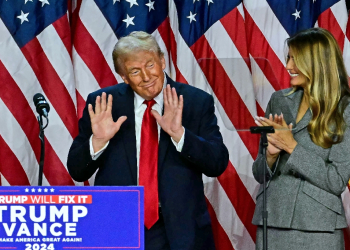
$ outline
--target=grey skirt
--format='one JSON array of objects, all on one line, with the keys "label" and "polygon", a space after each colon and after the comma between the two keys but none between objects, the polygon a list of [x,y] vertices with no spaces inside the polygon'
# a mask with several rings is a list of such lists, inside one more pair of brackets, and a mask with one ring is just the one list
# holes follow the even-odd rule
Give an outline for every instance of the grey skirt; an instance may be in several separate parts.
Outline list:
[{"label": "grey skirt", "polygon": [[[323,250],[345,250],[343,232],[341,229],[337,230],[333,233],[325,232],[316,232],[302,231],[290,229],[268,228],[267,233],[268,241],[267,239],[268,246],[268,250],[308,250],[312,249]],[[257,230],[256,246],[256,250],[263,250],[263,227],[259,226]]]}]

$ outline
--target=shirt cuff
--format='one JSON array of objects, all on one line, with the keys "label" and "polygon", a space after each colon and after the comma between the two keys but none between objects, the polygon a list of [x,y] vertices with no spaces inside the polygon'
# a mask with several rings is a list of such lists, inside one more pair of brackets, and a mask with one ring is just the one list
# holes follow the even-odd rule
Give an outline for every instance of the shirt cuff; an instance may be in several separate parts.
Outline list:
[{"label": "shirt cuff", "polygon": [[176,149],[179,153],[180,151],[181,153],[184,143],[185,130],[183,126],[184,132],[179,142],[178,143],[171,138],[171,140],[176,148]]},{"label": "shirt cuff", "polygon": [[92,134],[89,140],[90,150],[90,154],[92,158],[92,160],[96,160],[104,151],[109,144],[109,140],[104,147],[97,152],[95,153],[93,148],[92,141],[92,136],[93,136]]}]

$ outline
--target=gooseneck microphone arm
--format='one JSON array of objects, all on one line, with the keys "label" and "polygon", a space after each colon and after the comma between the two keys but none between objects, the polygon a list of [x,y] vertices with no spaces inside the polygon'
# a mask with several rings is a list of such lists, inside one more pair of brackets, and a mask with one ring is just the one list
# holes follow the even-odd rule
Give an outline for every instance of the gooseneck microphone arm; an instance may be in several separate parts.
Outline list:
[{"label": "gooseneck microphone arm", "polygon": [[[50,107],[45,98],[42,94],[38,93],[34,95],[33,100],[36,107],[36,110],[38,114],[37,118],[39,125],[40,133],[39,131],[39,136],[41,143],[41,149],[39,167],[38,186],[42,186],[43,168],[44,164],[45,152],[45,141],[44,130],[48,125],[49,124],[48,113],[50,111]],[[43,116],[46,120],[46,123],[44,127],[43,125]]]}]

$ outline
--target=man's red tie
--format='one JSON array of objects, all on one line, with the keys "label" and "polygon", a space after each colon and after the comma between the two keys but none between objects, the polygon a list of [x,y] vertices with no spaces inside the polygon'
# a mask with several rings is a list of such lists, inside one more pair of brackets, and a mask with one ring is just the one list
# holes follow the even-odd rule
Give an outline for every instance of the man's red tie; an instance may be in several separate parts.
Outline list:
[{"label": "man's red tie", "polygon": [[146,110],[144,114],[142,122],[141,135],[140,157],[139,166],[139,185],[144,187],[144,196],[145,218],[144,222],[145,226],[149,229],[155,224],[159,217],[158,212],[159,207],[158,196],[158,135],[157,124],[155,119],[151,113],[152,107],[155,103],[155,100],[143,101],[147,106]]}]

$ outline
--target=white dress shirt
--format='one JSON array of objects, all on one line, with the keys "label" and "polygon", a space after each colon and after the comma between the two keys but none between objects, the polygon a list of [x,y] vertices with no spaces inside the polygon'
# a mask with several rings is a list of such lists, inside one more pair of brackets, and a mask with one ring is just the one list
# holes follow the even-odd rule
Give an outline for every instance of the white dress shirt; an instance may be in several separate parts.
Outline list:
[{"label": "white dress shirt", "polygon": [[[146,100],[135,92],[134,91],[134,102],[135,124],[136,139],[137,161],[137,181],[139,178],[139,166],[140,150],[141,130],[142,122],[144,113],[147,107],[147,105],[143,103]],[[159,95],[153,99],[157,102],[152,106],[152,110],[156,110],[160,114],[162,114],[163,108],[163,91],[167,81],[166,82],[166,75],[164,78],[164,86],[162,90]],[[93,161],[95,160],[102,154],[109,144],[108,141],[105,146],[100,150],[96,152],[94,152],[92,144],[92,134],[89,141],[90,147],[90,153]],[[178,143],[171,138],[172,141],[178,152],[181,152],[183,147],[185,131]],[[158,141],[160,137],[160,133],[161,127],[157,122],[158,132]]]}]

